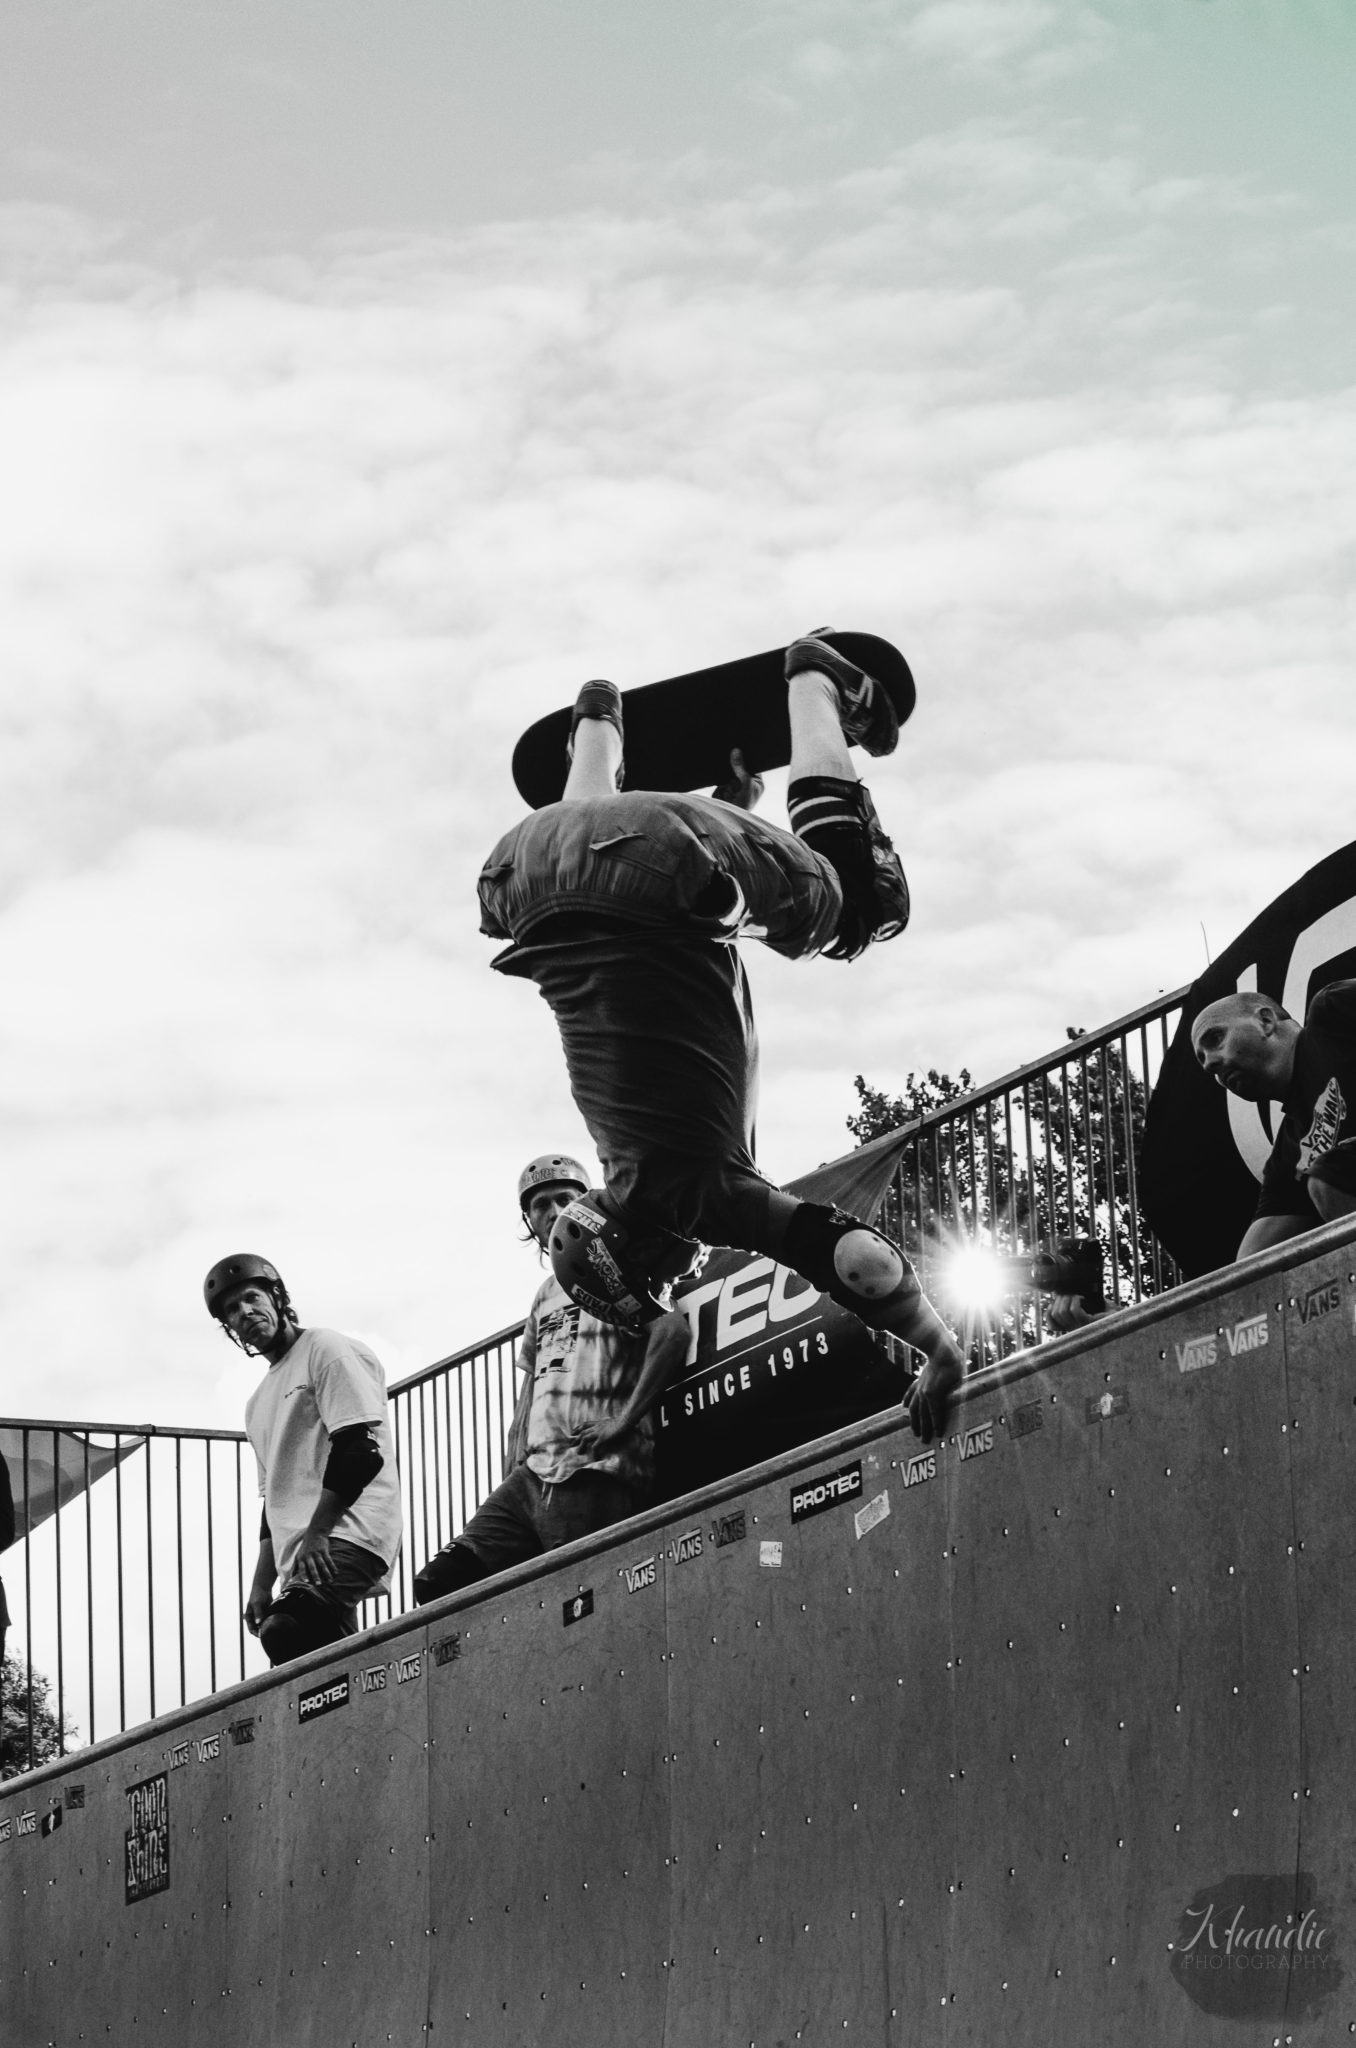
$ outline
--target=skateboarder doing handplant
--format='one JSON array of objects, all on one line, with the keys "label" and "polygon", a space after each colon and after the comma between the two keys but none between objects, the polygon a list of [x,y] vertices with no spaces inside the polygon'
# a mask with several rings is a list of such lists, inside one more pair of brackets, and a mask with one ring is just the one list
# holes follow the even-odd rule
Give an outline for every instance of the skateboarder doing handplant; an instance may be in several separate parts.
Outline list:
[{"label": "skateboarder doing handplant", "polygon": [[960,1348],[923,1293],[906,1254],[877,1230],[834,1208],[798,1200],[763,1178],[751,1157],[757,1086],[757,1040],[737,935],[757,936],[783,956],[849,959],[904,930],[909,906],[903,870],[849,759],[850,743],[882,756],[895,748],[899,723],[884,688],[813,634],[792,644],[786,655],[790,724],[789,833],[752,814],[757,787],[736,758],[736,800],[622,789],[624,745],[621,693],[609,682],[586,683],[576,703],[564,797],[519,822],[494,848],[479,879],[483,932],[511,942],[493,967],[534,981],[557,1019],[573,1095],[602,1162],[605,1184],[564,1210],[550,1236],[550,1261],[566,1293],[598,1317],[639,1327],[664,1311],[667,1284],[691,1269],[703,1244],[741,1247],[784,1263],[874,1328],[889,1331],[926,1356],[904,1399],[914,1431],[927,1442],[940,1433],[965,1368]]}]

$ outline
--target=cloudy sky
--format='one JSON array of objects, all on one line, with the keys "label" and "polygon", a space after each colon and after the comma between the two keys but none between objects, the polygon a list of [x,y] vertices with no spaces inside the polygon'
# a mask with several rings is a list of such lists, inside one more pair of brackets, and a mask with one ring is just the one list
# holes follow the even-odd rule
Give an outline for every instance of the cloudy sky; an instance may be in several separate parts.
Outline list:
[{"label": "cloudy sky", "polygon": [[597,672],[629,684],[772,644],[822,620],[879,631],[905,647],[920,682],[918,715],[871,782],[916,891],[912,932],[855,967],[752,960],[765,1048],[763,1164],[784,1178],[846,1148],[855,1072],[886,1086],[929,1064],[991,1076],[1192,976],[1275,892],[1352,834],[1353,718],[1352,19],[1344,0],[1138,0],[1133,8],[1019,0],[185,0],[7,0],[0,17],[0,952],[5,1265],[0,1414],[235,1424],[252,1375],[206,1323],[197,1289],[214,1256],[252,1246],[283,1267],[304,1317],[368,1335],[397,1376],[520,1315],[537,1270],[515,1238],[513,1180],[531,1152],[583,1145],[546,1011],[529,987],[491,977],[472,902],[480,858],[521,809],[507,770],[518,731]]}]

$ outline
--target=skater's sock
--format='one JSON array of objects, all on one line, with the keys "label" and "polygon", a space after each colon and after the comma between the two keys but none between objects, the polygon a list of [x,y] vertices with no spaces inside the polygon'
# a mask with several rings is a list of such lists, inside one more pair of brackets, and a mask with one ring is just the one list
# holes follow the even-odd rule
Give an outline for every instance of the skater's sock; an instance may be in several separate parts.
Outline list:
[{"label": "skater's sock", "polygon": [[858,781],[821,776],[799,778],[788,786],[788,813],[792,831],[833,867],[842,888],[843,904],[833,942],[824,949],[829,958],[856,958],[870,941],[872,927],[871,900],[874,865],[870,841],[860,806]]},{"label": "skater's sock", "polygon": [[788,813],[792,831],[840,870],[845,866],[856,870],[870,862],[861,812],[857,798],[858,782],[823,776],[802,777],[789,785],[787,795]]}]

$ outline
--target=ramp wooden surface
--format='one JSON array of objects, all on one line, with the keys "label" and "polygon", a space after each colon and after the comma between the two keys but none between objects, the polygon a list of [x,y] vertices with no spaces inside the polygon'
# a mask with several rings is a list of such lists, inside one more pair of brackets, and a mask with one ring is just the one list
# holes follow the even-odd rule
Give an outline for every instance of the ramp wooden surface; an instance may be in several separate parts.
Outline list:
[{"label": "ramp wooden surface", "polygon": [[[684,1502],[434,1609],[0,1789],[0,1998],[6,2048],[93,2041],[296,2048],[450,2043],[462,2048],[789,2048],[793,2042],[1102,2048],[1349,2039],[1356,2033],[1356,1797],[1353,1793],[1356,1242],[1338,1228],[1024,1358],[979,1384],[931,1458],[890,1415]],[[135,1874],[146,1895],[126,1900],[132,1819]]]}]

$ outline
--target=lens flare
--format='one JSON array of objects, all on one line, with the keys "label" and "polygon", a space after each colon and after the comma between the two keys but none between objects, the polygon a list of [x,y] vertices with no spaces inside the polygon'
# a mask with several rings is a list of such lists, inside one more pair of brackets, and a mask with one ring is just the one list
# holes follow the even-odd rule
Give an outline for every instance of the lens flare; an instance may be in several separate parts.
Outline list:
[{"label": "lens flare", "polygon": [[952,1252],[943,1271],[943,1289],[947,1297],[958,1305],[973,1312],[996,1307],[1003,1299],[1009,1286],[1001,1263],[991,1252],[980,1246],[968,1245]]}]

